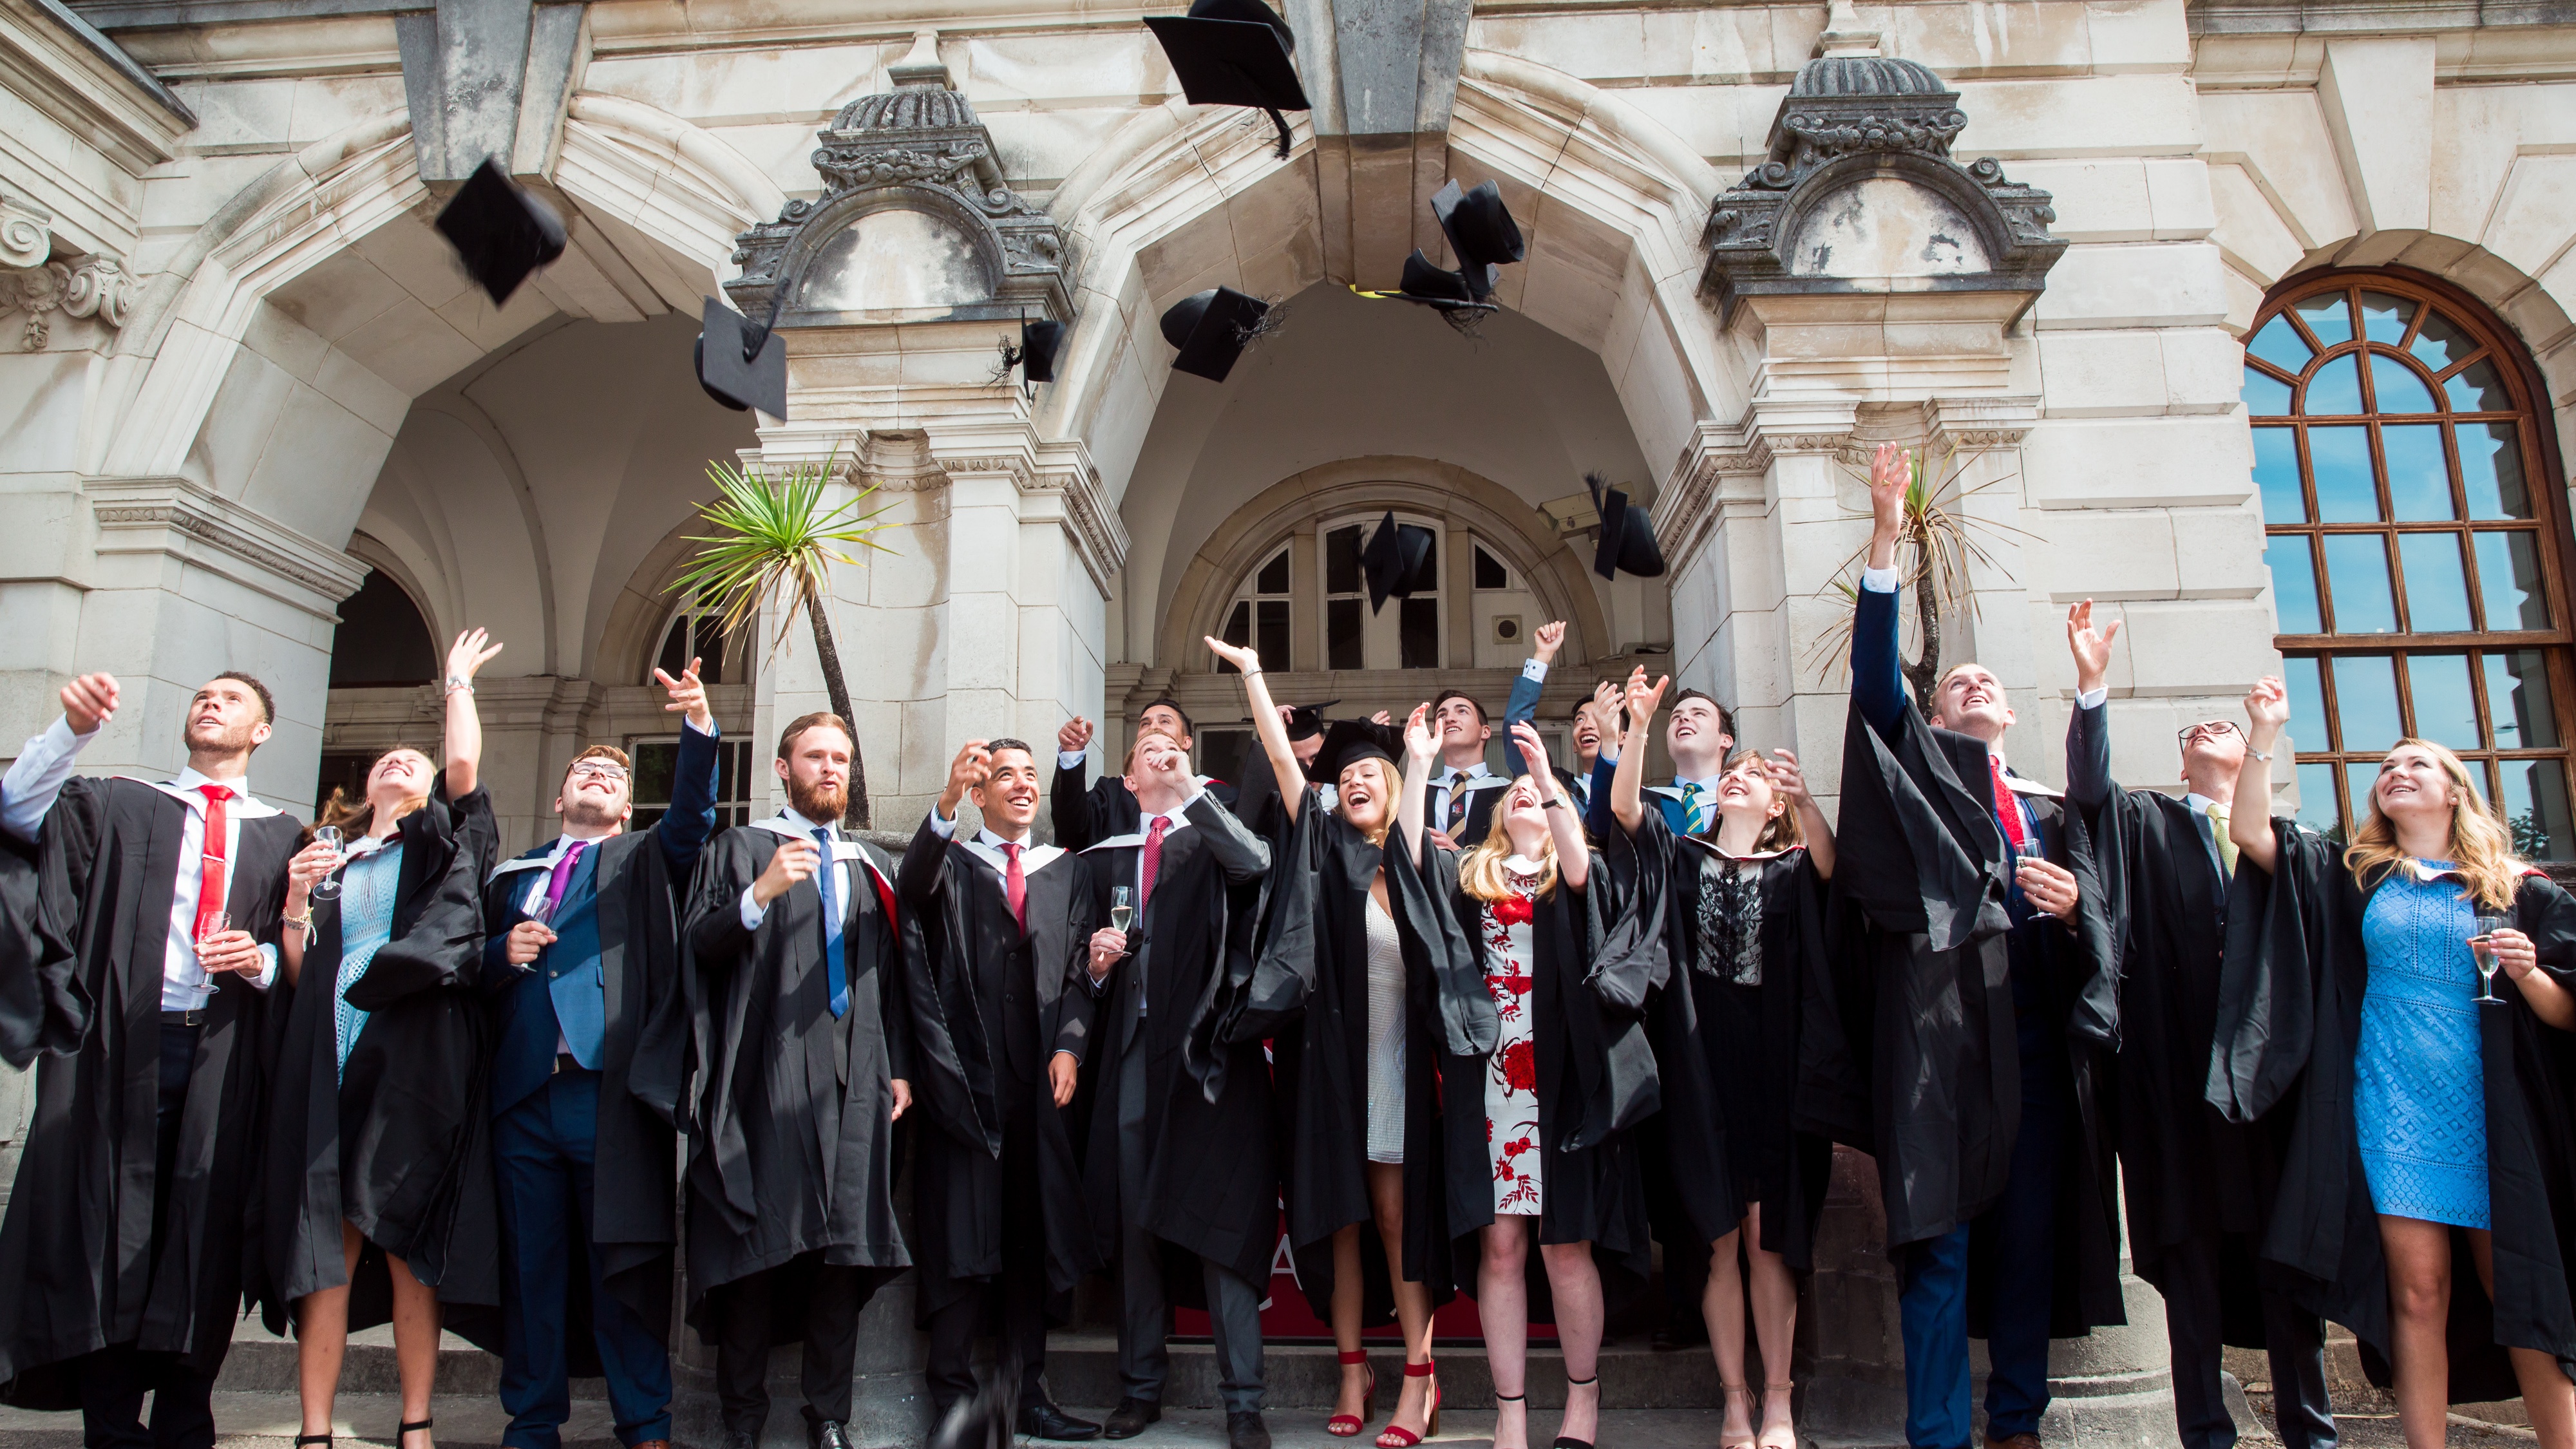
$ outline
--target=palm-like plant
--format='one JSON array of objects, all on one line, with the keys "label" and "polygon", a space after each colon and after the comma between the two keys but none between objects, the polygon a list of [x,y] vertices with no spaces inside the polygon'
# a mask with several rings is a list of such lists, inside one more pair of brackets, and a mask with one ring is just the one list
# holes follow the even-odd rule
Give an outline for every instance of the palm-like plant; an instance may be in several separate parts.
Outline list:
[{"label": "palm-like plant", "polygon": [[[892,552],[874,536],[889,525],[878,521],[886,507],[862,513],[861,507],[877,489],[872,483],[840,507],[826,509],[825,489],[837,474],[837,451],[823,463],[800,462],[774,481],[721,461],[710,461],[707,471],[719,494],[698,509],[711,534],[686,538],[700,547],[694,563],[671,585],[671,591],[721,602],[723,627],[730,633],[752,620],[766,604],[778,605],[778,628],[768,647],[773,655],[786,641],[792,620],[800,608],[810,623],[832,711],[848,721],[854,716],[827,611],[829,564],[859,565],[854,548]],[[854,737],[847,823],[869,829],[871,817],[862,752]]]}]

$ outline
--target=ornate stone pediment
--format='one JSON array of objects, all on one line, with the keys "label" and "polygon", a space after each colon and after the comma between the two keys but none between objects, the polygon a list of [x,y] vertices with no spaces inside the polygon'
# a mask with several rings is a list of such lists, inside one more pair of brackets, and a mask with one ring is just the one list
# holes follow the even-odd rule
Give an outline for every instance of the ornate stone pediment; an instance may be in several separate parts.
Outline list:
[{"label": "ornate stone pediment", "polygon": [[827,185],[822,197],[788,203],[777,220],[740,234],[734,259],[744,272],[725,288],[747,317],[765,318],[782,283],[788,291],[778,315],[781,327],[846,322],[1070,318],[1066,246],[1057,226],[1041,207],[1011,190],[1000,172],[991,135],[932,53],[928,63],[895,66],[896,89],[851,101],[821,133],[812,163]]},{"label": "ornate stone pediment", "polygon": [[2066,243],[2047,232],[2054,217],[2049,193],[2009,181],[1992,157],[1963,165],[1950,156],[1950,144],[1967,123],[1957,95],[1919,63],[1870,55],[1827,55],[1803,66],[1774,119],[1767,159],[1714,201],[1703,239],[1710,251],[1700,290],[1728,319],[1745,296],[1905,291],[2038,291]]}]

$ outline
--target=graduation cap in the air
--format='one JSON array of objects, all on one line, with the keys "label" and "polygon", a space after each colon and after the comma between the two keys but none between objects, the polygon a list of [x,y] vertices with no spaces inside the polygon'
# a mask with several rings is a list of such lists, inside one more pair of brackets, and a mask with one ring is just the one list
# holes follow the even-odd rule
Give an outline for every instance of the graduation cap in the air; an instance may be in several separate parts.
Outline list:
[{"label": "graduation cap in the air", "polygon": [[1371,613],[1379,612],[1388,596],[1407,597],[1413,592],[1432,588],[1437,569],[1432,556],[1437,536],[1427,527],[1398,523],[1390,510],[1365,544],[1361,562],[1371,598]]},{"label": "graduation cap in the air", "polygon": [[1339,698],[1316,703],[1287,706],[1286,735],[1292,741],[1304,740],[1324,733],[1326,725],[1321,716],[1321,710],[1340,703]]},{"label": "graduation cap in the air", "polygon": [[1260,0],[1194,0],[1186,16],[1150,16],[1145,22],[1162,44],[1190,104],[1252,107],[1268,113],[1278,131],[1278,157],[1288,156],[1292,139],[1282,111],[1311,109],[1292,61],[1295,37],[1284,20]]},{"label": "graduation cap in the air", "polygon": [[1495,267],[1523,261],[1526,243],[1503,202],[1497,183],[1489,180],[1470,190],[1463,190],[1453,178],[1432,199],[1431,206],[1458,262],[1460,271],[1472,296],[1480,302],[1495,288]]},{"label": "graduation cap in the air", "polygon": [[1019,342],[1015,345],[1006,339],[1001,343],[999,360],[993,372],[992,381],[997,385],[1006,382],[1011,368],[1022,368],[1024,395],[1034,397],[1034,384],[1055,381],[1055,365],[1061,351],[1066,330],[1065,323],[1049,320],[1030,321],[1023,315]]},{"label": "graduation cap in the air", "polygon": [[1394,725],[1380,725],[1368,720],[1345,719],[1331,722],[1315,762],[1322,772],[1320,778],[1329,781],[1337,778],[1343,769],[1361,760],[1373,758],[1384,760],[1391,766],[1400,766],[1403,748],[1403,729]]},{"label": "graduation cap in the air", "polygon": [[1481,301],[1472,293],[1468,280],[1463,274],[1438,267],[1416,248],[1407,259],[1402,270],[1399,287],[1393,291],[1374,291],[1351,288],[1358,295],[1371,299],[1408,301],[1445,312],[1473,309],[1481,312],[1494,310],[1493,305]]},{"label": "graduation cap in the air", "polygon": [[558,258],[566,248],[567,234],[562,220],[543,202],[511,182],[489,156],[474,171],[437,216],[435,226],[455,248],[467,273],[487,291],[496,306],[502,305],[530,273]]},{"label": "graduation cap in the air", "polygon": [[1667,568],[1646,512],[1630,505],[1625,491],[1610,487],[1598,473],[1590,473],[1585,480],[1600,519],[1600,530],[1592,569],[1607,581],[1621,571],[1640,577],[1660,577]]},{"label": "graduation cap in the air", "polygon": [[702,388],[717,402],[738,412],[752,408],[783,421],[786,417],[786,365],[783,339],[770,327],[757,324],[713,298],[705,298],[701,333],[696,343],[695,362]]},{"label": "graduation cap in the air", "polygon": [[1271,308],[1264,300],[1221,286],[1187,296],[1162,314],[1159,324],[1165,339],[1179,351],[1173,369],[1220,382],[1224,381],[1258,323]]}]

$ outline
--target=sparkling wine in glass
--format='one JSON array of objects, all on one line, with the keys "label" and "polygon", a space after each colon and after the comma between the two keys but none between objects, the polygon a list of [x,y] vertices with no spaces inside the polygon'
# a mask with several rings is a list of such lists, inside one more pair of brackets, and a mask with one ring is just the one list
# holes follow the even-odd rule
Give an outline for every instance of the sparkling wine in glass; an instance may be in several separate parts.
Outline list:
[{"label": "sparkling wine in glass", "polygon": [[2499,966],[2492,939],[2493,933],[2509,924],[2507,918],[2501,915],[2480,913],[2475,920],[2475,934],[2468,940],[2481,980],[2481,992],[2474,1000],[2479,1003],[2501,1003],[2501,999],[2493,991],[2493,981]]},{"label": "sparkling wine in glass", "polygon": [[228,913],[221,910],[201,913],[196,924],[196,943],[202,969],[204,949],[217,937],[228,931],[231,925]]},{"label": "sparkling wine in glass", "polygon": [[1124,934],[1133,916],[1133,889],[1125,886],[1115,886],[1112,890],[1112,899],[1110,912],[1113,928]]},{"label": "sparkling wine in glass", "polygon": [[[323,825],[315,828],[315,842],[322,844],[336,856],[343,852],[345,841],[344,831],[338,826]],[[336,875],[326,877],[315,885],[312,894],[319,899],[336,899],[341,893],[341,883]]]}]

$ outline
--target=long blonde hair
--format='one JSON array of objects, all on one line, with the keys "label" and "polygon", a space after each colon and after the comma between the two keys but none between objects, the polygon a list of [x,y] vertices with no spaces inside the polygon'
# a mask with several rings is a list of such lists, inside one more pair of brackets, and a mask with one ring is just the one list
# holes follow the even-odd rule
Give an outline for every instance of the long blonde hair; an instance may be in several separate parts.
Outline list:
[{"label": "long blonde hair", "polygon": [[[2475,903],[2500,912],[2510,907],[2517,893],[2525,864],[2513,855],[2510,835],[2489,809],[2466,765],[2452,750],[2430,741],[2411,737],[2400,740],[2389,752],[2410,747],[2422,749],[2441,767],[2453,788],[2447,850]],[[2411,859],[2396,843],[2394,827],[2379,811],[2375,778],[2367,795],[2368,809],[2343,857],[2357,884],[2367,889],[2375,880]]]},{"label": "long blonde hair", "polygon": [[[1525,774],[1513,780],[1486,834],[1461,860],[1459,869],[1461,889],[1479,901],[1496,902],[1518,893],[1504,869],[1504,860],[1513,853],[1510,837],[1499,818],[1512,793],[1525,784],[1535,785],[1531,776]],[[1546,832],[1541,860],[1542,871],[1533,895],[1543,900],[1553,894],[1558,878],[1558,864],[1553,830]]]}]

